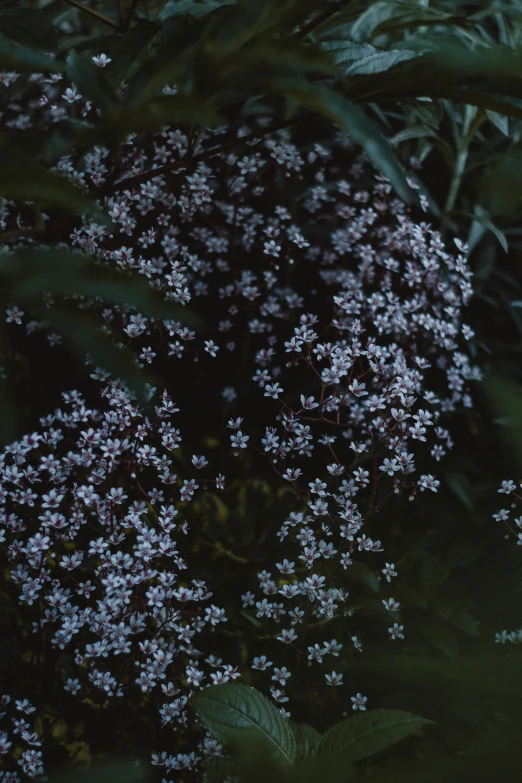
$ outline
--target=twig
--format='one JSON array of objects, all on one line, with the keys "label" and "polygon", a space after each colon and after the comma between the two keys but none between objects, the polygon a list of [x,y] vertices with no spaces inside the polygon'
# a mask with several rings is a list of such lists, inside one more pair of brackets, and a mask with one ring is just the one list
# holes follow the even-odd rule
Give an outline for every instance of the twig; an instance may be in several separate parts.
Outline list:
[{"label": "twig", "polygon": [[[246,143],[254,139],[263,137],[272,133],[290,126],[297,121],[300,117],[296,117],[273,125],[267,128],[257,130],[247,136],[236,138],[218,147],[215,147],[204,151],[198,155],[194,156],[193,161],[197,163],[220,154],[227,149],[232,148],[242,143]],[[153,169],[115,183],[110,182],[110,192],[126,189],[171,172],[187,165],[188,159],[183,158],[174,163]],[[98,195],[106,195],[109,189],[105,184],[102,190],[101,188]]]},{"label": "twig", "polygon": [[89,14],[95,18],[109,25],[115,29],[120,31],[120,25],[117,21],[94,9],[86,5],[78,0],[65,0],[66,2],[82,11]]},{"label": "twig", "polygon": [[343,7],[348,4],[352,0],[340,0],[340,2],[333,7],[324,11],[313,19],[296,33],[297,37],[303,38],[332,16]]},{"label": "twig", "polygon": [[135,11],[138,4],[139,0],[132,0],[132,2],[123,24],[123,27],[125,31],[129,28],[131,22]]}]

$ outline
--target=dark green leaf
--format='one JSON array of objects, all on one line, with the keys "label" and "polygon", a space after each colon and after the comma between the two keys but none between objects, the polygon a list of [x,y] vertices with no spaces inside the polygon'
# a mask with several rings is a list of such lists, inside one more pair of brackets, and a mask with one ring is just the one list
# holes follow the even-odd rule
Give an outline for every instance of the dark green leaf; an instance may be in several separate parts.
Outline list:
[{"label": "dark green leaf", "polygon": [[75,54],[70,56],[68,63],[68,74],[71,80],[85,99],[89,99],[93,103],[94,107],[99,109],[104,113],[112,111],[116,109],[120,102],[118,97],[108,80],[105,70],[96,66],[90,59],[86,59]]},{"label": "dark green leaf", "polygon": [[396,145],[408,140],[415,139],[436,137],[435,129],[419,126],[414,127],[405,128],[390,139],[391,144]]},{"label": "dark green leaf", "polygon": [[39,202],[61,207],[76,213],[94,213],[100,221],[102,217],[101,210],[90,197],[84,194],[69,181],[64,178],[49,172],[31,156],[21,150],[11,149],[3,147],[0,151],[0,196],[16,199]]},{"label": "dark green leaf", "polygon": [[439,13],[432,10],[430,16],[429,12],[422,13],[420,8],[415,14],[406,14],[392,18],[381,23],[373,30],[372,37],[376,37],[383,34],[396,32],[411,29],[417,27],[421,27],[441,26],[453,28],[460,26],[465,27],[473,25],[466,17]]},{"label": "dark green leaf", "polygon": [[36,308],[34,301],[31,308],[48,322],[54,331],[61,335],[64,341],[77,356],[81,360],[85,361],[87,355],[95,365],[103,368],[108,371],[116,378],[120,379],[133,391],[138,395],[140,402],[146,401],[145,383],[150,380],[146,374],[140,371],[137,366],[135,354],[125,348],[118,347],[112,342],[111,337],[102,331],[100,320],[92,315],[57,306]]},{"label": "dark green leaf", "polygon": [[321,739],[321,734],[311,725],[304,723],[290,721],[290,725],[295,736],[297,748],[297,758],[303,759],[316,753]]},{"label": "dark green leaf", "polygon": [[365,41],[372,37],[373,32],[377,26],[394,15],[395,10],[392,3],[383,0],[372,4],[367,10],[362,13],[352,27],[351,32],[351,37],[353,41],[360,42]]},{"label": "dark green leaf", "polygon": [[468,509],[472,509],[472,502],[469,493],[469,482],[464,474],[453,472],[446,475],[446,483],[449,487]]},{"label": "dark green leaf", "polygon": [[507,117],[503,115],[496,112],[490,110],[486,110],[486,114],[490,120],[504,135],[509,137],[509,121]]},{"label": "dark green leaf", "polygon": [[96,783],[143,783],[149,777],[147,765],[139,760],[126,759],[115,759],[111,761],[95,762],[86,769],[75,768],[74,774],[68,769],[51,774],[49,779],[51,783]]},{"label": "dark green leaf", "polygon": [[156,98],[143,105],[126,109],[122,111],[116,125],[121,135],[134,131],[154,130],[168,124],[185,126],[189,124],[205,127],[213,126],[219,124],[220,118],[215,109],[196,97],[174,95]]},{"label": "dark green leaf", "polygon": [[322,85],[313,85],[301,80],[284,79],[273,82],[273,90],[323,115],[334,123],[357,143],[361,145],[375,168],[388,178],[397,192],[405,201],[409,202],[412,194],[401,166],[389,141],[372,120],[365,114],[363,110],[329,88]]},{"label": "dark green leaf", "polygon": [[334,63],[338,65],[345,62],[360,60],[374,54],[378,53],[378,49],[370,44],[364,43],[356,43],[342,39],[343,40],[333,40],[323,41],[319,44],[319,48],[323,51],[328,52]]},{"label": "dark green leaf", "polygon": [[234,744],[240,753],[242,740],[248,743],[254,741],[264,744],[270,755],[283,767],[292,766],[296,759],[296,740],[290,727],[277,708],[262,694],[253,688],[234,683],[228,683],[224,685],[208,687],[194,694],[189,702],[213,734],[227,745]]},{"label": "dark green leaf", "polygon": [[57,38],[51,20],[47,14],[40,10],[24,7],[13,7],[0,9],[0,34],[10,41],[39,51],[52,52],[57,49]]},{"label": "dark green leaf", "polygon": [[432,619],[428,620],[418,621],[415,625],[416,631],[425,639],[446,655],[450,657],[457,657],[459,654],[459,646],[458,639],[450,628],[442,622]]},{"label": "dark green leaf", "polygon": [[478,635],[479,625],[468,610],[456,601],[451,599],[436,598],[432,600],[431,605],[435,612],[444,620],[450,623],[461,630],[473,636]]},{"label": "dark green leaf", "polygon": [[420,100],[420,99],[411,104],[411,106],[416,115],[425,123],[438,130],[443,114],[443,108],[441,100],[433,99],[429,101]]},{"label": "dark green leaf", "polygon": [[185,15],[194,16],[204,16],[226,5],[235,5],[237,0],[202,0],[196,4],[193,0],[170,0],[161,11],[159,17],[162,20],[172,17]]},{"label": "dark green leaf", "polygon": [[109,71],[110,76],[118,85],[122,80],[127,79],[140,67],[142,56],[147,50],[160,29],[159,23],[145,20],[139,20],[136,25],[123,35],[115,40],[109,51],[112,60]]},{"label": "dark green leaf", "polygon": [[65,71],[65,64],[32,49],[14,44],[0,36],[0,68],[4,70],[33,73],[34,72],[52,73]]},{"label": "dark green leaf", "polygon": [[486,210],[478,205],[476,205],[473,215],[473,222],[470,229],[470,233],[468,239],[468,244],[470,251],[473,249],[481,237],[481,233],[477,231],[477,224],[492,232],[499,242],[504,252],[508,253],[508,242],[505,234],[501,231],[492,223]]},{"label": "dark green leaf", "polygon": [[420,717],[407,712],[392,710],[374,710],[346,720],[333,727],[322,737],[319,745],[318,752],[324,761],[324,768],[326,773],[329,764],[341,762],[345,764],[353,763],[374,754],[394,744],[432,721]]},{"label": "dark green leaf", "polygon": [[13,391],[12,379],[9,374],[10,368],[8,365],[11,353],[5,320],[4,318],[0,324],[0,443],[3,447],[13,440],[17,434],[17,420],[18,416]]},{"label": "dark green leaf", "polygon": [[470,537],[455,544],[449,552],[446,558],[446,563],[453,567],[458,566],[462,567],[470,564],[476,561],[483,551],[483,545],[479,539]]},{"label": "dark green leaf", "polygon": [[123,307],[133,307],[148,317],[163,319],[182,320],[187,326],[196,327],[201,326],[201,321],[189,309],[165,300],[162,294],[153,288],[146,279],[140,276],[131,276],[117,271],[109,266],[94,262],[88,257],[81,254],[57,249],[46,250],[26,250],[2,257],[0,268],[4,275],[11,279],[10,290],[15,300],[36,301],[41,295],[42,290],[48,290],[57,295],[82,296],[110,301]]},{"label": "dark green leaf", "polygon": [[398,50],[371,54],[366,57],[359,59],[354,63],[344,70],[344,75],[348,77],[366,75],[370,75],[390,70],[400,63],[419,57],[418,53],[407,49]]}]

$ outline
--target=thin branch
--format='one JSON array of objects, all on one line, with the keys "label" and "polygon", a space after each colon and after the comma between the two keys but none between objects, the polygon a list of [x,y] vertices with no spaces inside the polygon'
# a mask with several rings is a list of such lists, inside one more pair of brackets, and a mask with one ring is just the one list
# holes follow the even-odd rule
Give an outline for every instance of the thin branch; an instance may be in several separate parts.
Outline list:
[{"label": "thin branch", "polygon": [[340,0],[340,2],[331,8],[326,10],[314,18],[296,33],[297,37],[302,38],[306,37],[311,32],[317,28],[351,1],[352,0]]},{"label": "thin branch", "polygon": [[[182,158],[174,163],[153,169],[115,183],[110,182],[110,189],[107,182],[98,192],[98,195],[106,195],[108,191],[112,192],[130,188],[183,167],[192,161]],[[196,164],[203,160],[208,159],[220,154],[227,149],[232,148],[242,143],[246,143],[253,140],[290,126],[304,115],[300,115],[263,129],[259,129],[248,135],[240,138],[236,138],[218,147],[214,147],[204,151],[198,155],[194,156],[193,160]]]},{"label": "thin branch", "polygon": [[125,19],[124,24],[124,28],[126,31],[129,27],[133,17],[138,4],[140,0],[132,0],[132,2]]},{"label": "thin branch", "polygon": [[117,21],[94,9],[86,5],[78,0],[65,0],[66,2],[84,12],[89,14],[100,21],[101,21],[117,30],[120,30],[120,25]]}]

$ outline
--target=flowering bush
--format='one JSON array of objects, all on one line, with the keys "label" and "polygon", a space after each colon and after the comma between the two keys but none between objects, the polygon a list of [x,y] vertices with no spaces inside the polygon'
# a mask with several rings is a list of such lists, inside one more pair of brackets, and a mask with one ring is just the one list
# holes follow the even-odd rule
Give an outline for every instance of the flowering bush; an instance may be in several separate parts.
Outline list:
[{"label": "flowering bush", "polygon": [[[17,666],[35,674],[6,684],[0,715],[0,781],[41,776],[65,755],[90,757],[90,725],[142,751],[168,782],[203,780],[206,761],[224,756],[223,732],[195,708],[221,685],[237,695],[254,683],[275,724],[290,736],[295,721],[314,720],[324,728],[350,714],[359,726],[371,725],[378,707],[409,706],[401,687],[379,690],[378,676],[422,672],[422,640],[449,658],[459,657],[459,640],[448,624],[471,637],[478,635],[477,607],[454,598],[446,581],[451,569],[476,562],[476,532],[461,542],[462,515],[446,512],[451,491],[468,511],[492,490],[489,485],[470,500],[461,430],[477,426],[474,400],[484,320],[473,314],[474,279],[468,257],[478,241],[478,223],[502,241],[506,238],[479,208],[467,241],[450,220],[470,142],[488,117],[504,133],[499,95],[512,86],[510,54],[496,75],[495,97],[471,91],[465,75],[449,87],[434,43],[420,38],[405,50],[387,16],[351,21],[347,44],[343,4],[295,12],[290,1],[273,8],[274,20],[245,3],[197,3],[190,12],[154,8],[132,27],[135,5],[116,22],[93,8],[86,12],[117,29],[116,40],[68,42],[81,54],[28,55],[22,40],[0,49],[1,123],[8,144],[0,179],[2,304],[13,350],[0,374],[0,385],[26,352],[56,365],[71,344],[88,374],[69,378],[69,364],[49,375],[62,396],[0,452],[0,543],[11,639],[20,636]],[[406,176],[384,134],[359,106],[377,93],[410,100],[432,129],[405,128],[392,143],[432,137],[438,98],[425,102],[431,78],[448,96],[477,102],[460,117],[447,107],[460,143],[443,216],[436,216],[423,181],[425,147],[406,157],[414,173]],[[469,52],[469,74],[482,79],[486,53]],[[73,17],[55,21],[65,41],[82,28]],[[125,733],[132,722],[145,728],[137,742]],[[520,641],[520,632],[502,631],[495,641]],[[500,490],[519,500],[514,482],[504,481]],[[483,296],[486,260],[478,270],[478,294]],[[427,81],[417,81],[418,57],[422,57]],[[313,112],[334,120],[340,131],[326,126]],[[342,84],[332,77],[334,65],[346,72]],[[53,27],[41,45],[52,52]],[[184,57],[174,58],[173,35]],[[510,510],[494,515],[509,524]]]},{"label": "flowering bush", "polygon": [[[387,548],[374,534],[374,520],[391,494],[437,491],[436,465],[453,443],[446,422],[458,406],[470,407],[469,382],[481,378],[465,347],[473,332],[461,319],[472,292],[465,245],[456,239],[456,256],[447,251],[438,232],[425,222],[416,222],[383,177],[372,175],[358,151],[344,136],[300,150],[287,130],[258,138],[265,124],[262,118],[237,132],[245,153],[213,153],[217,141],[233,132],[227,125],[200,135],[193,166],[183,166],[189,139],[179,130],[168,127],[140,142],[128,136],[117,168],[110,164],[109,150],[98,146],[75,166],[70,156],[59,159],[55,170],[97,195],[115,224],[108,228],[86,216],[67,234],[62,230],[58,246],[72,247],[106,265],[143,276],[168,299],[190,308],[205,319],[206,335],[177,321],[151,319],[131,308],[74,298],[82,307],[91,306],[118,339],[130,341],[142,362],[169,379],[166,391],[148,390],[153,409],[142,409],[127,388],[98,367],[90,377],[103,383],[101,408],[92,408],[78,390],[64,393],[66,407],[41,420],[41,429],[8,446],[2,458],[3,517],[12,583],[18,585],[21,603],[34,608],[33,632],[45,631],[54,650],[72,650],[78,673],[64,681],[64,690],[83,698],[120,699],[138,689],[147,694],[158,691],[160,724],[191,729],[186,703],[192,690],[233,680],[249,669],[269,673],[266,686],[286,717],[291,715],[285,688],[294,665],[274,665],[260,649],[246,667],[219,658],[219,626],[228,620],[223,608],[212,604],[212,586],[193,573],[184,548],[189,525],[184,514],[195,496],[208,488],[224,489],[225,478],[213,464],[231,474],[249,451],[266,460],[281,483],[293,487],[294,508],[276,533],[286,555],[258,573],[258,587],[241,595],[241,606],[285,648],[314,665],[309,674],[330,687],[342,687],[344,675],[321,665],[344,648],[335,638],[309,643],[314,624],[349,616],[351,645],[360,653],[364,645],[349,598],[350,569],[361,565],[390,583],[398,576],[394,563],[371,557]],[[197,429],[172,400],[188,399],[202,379],[193,362],[204,364],[205,396],[222,396],[222,424],[212,423],[224,453],[210,461],[191,432]],[[43,130],[76,107],[85,116],[91,108],[75,87],[38,75],[30,80],[35,125]],[[160,753],[153,762],[174,770],[197,765],[196,749],[187,754]],[[6,317],[30,333],[47,327],[12,303]],[[390,615],[389,639],[404,639],[398,603],[392,596],[381,601]],[[22,759],[25,773],[41,773],[40,750]],[[218,754],[220,746],[207,734],[199,750]],[[354,710],[365,710],[367,698],[359,692],[350,699]],[[17,218],[6,202],[3,227],[8,229]],[[240,416],[250,399],[258,415]],[[103,53],[93,59],[99,67],[111,67]]]}]

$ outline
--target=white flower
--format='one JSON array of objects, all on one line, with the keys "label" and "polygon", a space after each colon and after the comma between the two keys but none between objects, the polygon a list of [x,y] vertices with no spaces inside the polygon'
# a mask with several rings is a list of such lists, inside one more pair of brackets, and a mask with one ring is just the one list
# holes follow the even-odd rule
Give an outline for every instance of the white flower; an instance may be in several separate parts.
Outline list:
[{"label": "white flower", "polygon": [[325,678],[327,686],[339,686],[343,684],[343,674],[337,674],[334,670],[329,674],[325,674]]},{"label": "white flower", "polygon": [[351,697],[352,705],[352,709],[355,710],[365,711],[367,709],[366,706],[367,698],[360,693],[355,694],[357,695]]},{"label": "white flower", "polygon": [[102,53],[100,54],[91,58],[94,63],[99,67],[106,67],[112,60],[106,54]]}]

